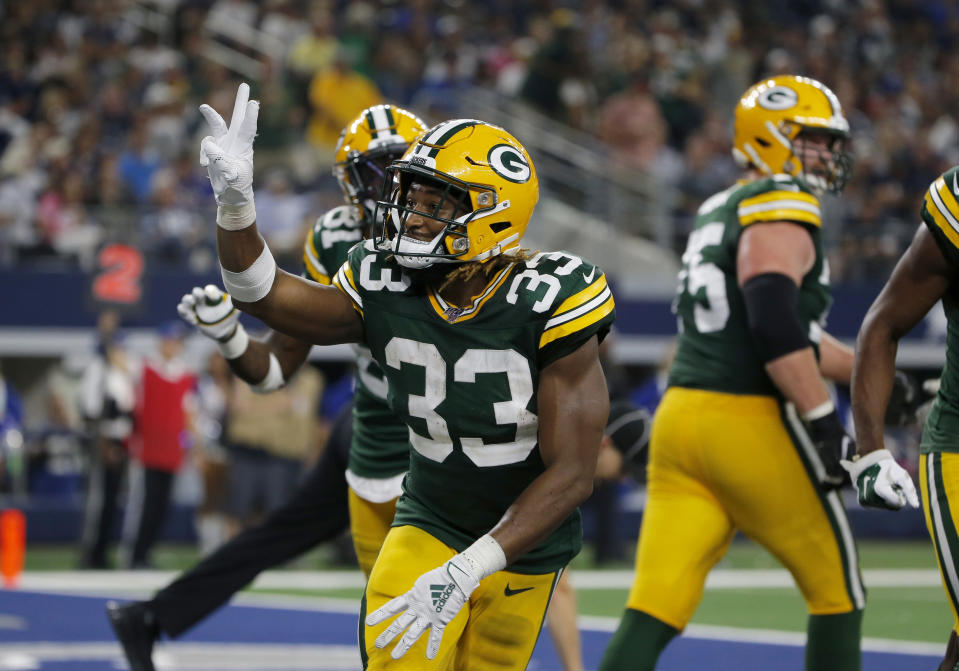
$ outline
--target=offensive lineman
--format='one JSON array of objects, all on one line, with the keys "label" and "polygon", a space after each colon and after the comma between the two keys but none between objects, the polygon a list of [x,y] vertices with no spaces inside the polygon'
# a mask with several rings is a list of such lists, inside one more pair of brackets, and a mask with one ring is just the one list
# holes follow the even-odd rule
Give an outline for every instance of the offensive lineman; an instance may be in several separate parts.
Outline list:
[{"label": "offensive lineman", "polygon": [[637,550],[636,575],[624,615],[601,664],[602,671],[652,670],[665,645],[686,626],[699,602],[708,571],[724,556],[737,528],[764,546],[791,571],[809,610],[806,670],[858,670],[860,666],[860,622],[865,601],[855,544],[837,489],[847,476],[838,461],[849,454],[850,443],[831,400],[824,378],[848,383],[853,353],[821,329],[831,301],[827,263],[821,247],[819,196],[826,191],[838,193],[844,185],[852,162],[844,152],[849,127],[834,93],[818,81],[798,76],[779,76],[760,81],[745,92],[735,110],[734,157],[747,170],[743,180],[703,202],[684,256],[676,304],[680,335],[666,393],[654,419],[650,451],[648,496]]}]

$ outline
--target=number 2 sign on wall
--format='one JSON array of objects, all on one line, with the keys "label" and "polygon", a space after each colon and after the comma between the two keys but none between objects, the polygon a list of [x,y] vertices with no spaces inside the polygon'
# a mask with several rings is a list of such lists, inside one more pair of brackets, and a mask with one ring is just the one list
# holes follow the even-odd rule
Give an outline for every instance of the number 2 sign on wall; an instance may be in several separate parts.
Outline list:
[{"label": "number 2 sign on wall", "polygon": [[129,305],[134,305],[140,301],[142,294],[141,280],[144,267],[143,256],[139,250],[129,245],[118,243],[112,243],[103,247],[97,257],[98,272],[92,283],[92,292],[94,299],[100,302]]}]

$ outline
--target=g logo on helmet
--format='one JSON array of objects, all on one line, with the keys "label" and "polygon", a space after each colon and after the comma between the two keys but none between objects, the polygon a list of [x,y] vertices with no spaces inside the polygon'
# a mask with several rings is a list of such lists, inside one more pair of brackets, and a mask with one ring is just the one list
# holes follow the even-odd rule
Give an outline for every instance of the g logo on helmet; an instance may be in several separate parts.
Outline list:
[{"label": "g logo on helmet", "polygon": [[779,85],[766,90],[760,93],[757,100],[758,104],[763,108],[776,111],[780,111],[792,108],[798,104],[799,96],[794,90],[785,86]]},{"label": "g logo on helmet", "polygon": [[522,153],[513,146],[508,144],[499,144],[492,147],[488,154],[488,163],[494,172],[505,179],[515,183],[526,183],[530,178],[532,173],[529,163]]}]

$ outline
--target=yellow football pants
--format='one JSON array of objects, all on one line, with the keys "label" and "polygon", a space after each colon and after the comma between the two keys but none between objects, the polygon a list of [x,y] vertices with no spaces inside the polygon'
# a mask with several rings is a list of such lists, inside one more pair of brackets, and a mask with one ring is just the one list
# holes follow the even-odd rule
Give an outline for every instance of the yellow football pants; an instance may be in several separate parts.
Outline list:
[{"label": "yellow football pants", "polygon": [[946,452],[934,452],[920,455],[919,477],[926,525],[933,542],[944,588],[946,592],[954,618],[954,630],[959,632],[959,609],[957,603],[959,588],[959,521],[951,506],[951,502],[959,501],[959,454]]},{"label": "yellow football pants", "polygon": [[700,601],[708,572],[726,554],[737,528],[766,548],[790,571],[806,601],[809,613],[817,615],[841,614],[866,605],[855,544],[838,492],[822,492],[808,475],[818,457],[804,433],[793,409],[785,413],[773,397],[738,395],[670,387],[656,413],[651,436],[648,492],[636,559],[636,578],[626,604],[681,630],[686,626]]},{"label": "yellow football pants", "polygon": [[369,577],[378,554],[390,529],[395,513],[397,498],[381,503],[374,503],[360,497],[353,489],[349,487],[348,496],[351,534],[358,562],[365,575]]},{"label": "yellow football pants", "polygon": [[361,649],[364,659],[364,667],[371,670],[464,671],[519,671],[526,669],[542,626],[551,595],[560,572],[533,575],[500,571],[484,579],[463,608],[445,629],[438,655],[434,660],[428,660],[425,655],[429,632],[425,632],[402,658],[394,661],[389,654],[402,635],[380,650],[374,644],[376,637],[392,622],[394,617],[372,627],[364,625],[366,615],[407,591],[422,574],[441,565],[458,553],[423,530],[410,525],[391,528],[368,582],[360,621]]}]

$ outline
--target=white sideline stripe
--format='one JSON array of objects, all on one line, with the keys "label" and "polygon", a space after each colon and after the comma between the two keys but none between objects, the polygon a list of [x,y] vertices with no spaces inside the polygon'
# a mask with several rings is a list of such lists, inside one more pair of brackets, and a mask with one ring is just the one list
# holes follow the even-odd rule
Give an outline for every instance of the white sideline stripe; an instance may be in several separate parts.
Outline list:
[{"label": "white sideline stripe", "polygon": [[[708,640],[749,643],[761,643],[801,647],[806,645],[806,634],[799,632],[787,632],[774,630],[741,628],[707,625],[693,625],[688,626],[682,633],[684,637]],[[927,655],[940,658],[943,650],[942,643],[908,641],[867,637],[862,639],[862,651],[896,654]],[[580,629],[604,632],[614,632],[619,623],[619,618],[582,616],[577,619]]]},{"label": "white sideline stripe", "polygon": [[[38,571],[22,573],[19,583],[20,588],[29,591],[58,591],[74,593],[88,593],[93,592],[109,594],[151,591],[163,586],[179,574],[169,571]],[[365,578],[360,571],[269,571],[259,575],[252,585],[258,589],[311,589],[315,590],[365,587]],[[771,588],[788,588],[794,585],[791,575],[783,569],[716,569],[708,575],[706,589]],[[937,569],[876,569],[863,571],[866,587],[941,587],[940,575]],[[568,573],[574,586],[583,589],[627,589],[633,584],[633,570],[587,571],[573,569]]]},{"label": "white sideline stripe", "polygon": [[[775,588],[788,588],[794,586],[794,581],[788,571],[781,569],[715,569],[707,576],[706,589]],[[934,569],[876,569],[863,571],[864,581],[867,587],[941,587],[941,579],[938,571]],[[568,572],[574,587],[586,589],[617,589],[630,587],[633,582],[633,571],[579,571],[573,570]]]},{"label": "white sideline stripe", "polygon": [[[355,671],[362,668],[356,646],[304,644],[170,643],[160,642],[153,655],[157,670],[198,671],[229,668],[238,671],[259,671],[263,669],[280,668],[294,670],[335,671]],[[37,662],[114,660],[117,669],[127,667],[118,643],[62,643],[43,642],[0,644],[0,669],[32,669],[40,667]]]}]

